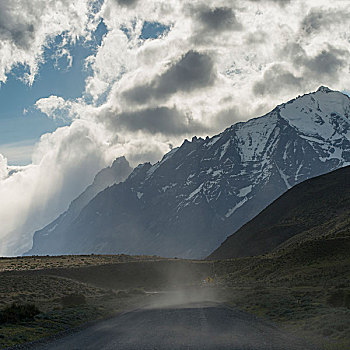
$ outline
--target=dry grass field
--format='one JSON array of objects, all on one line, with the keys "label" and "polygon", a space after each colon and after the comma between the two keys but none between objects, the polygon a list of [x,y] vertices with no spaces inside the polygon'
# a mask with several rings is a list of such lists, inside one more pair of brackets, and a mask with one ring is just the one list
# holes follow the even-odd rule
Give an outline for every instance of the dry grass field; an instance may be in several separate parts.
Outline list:
[{"label": "dry grass field", "polygon": [[[50,336],[73,328],[88,322],[114,315],[120,312],[147,304],[156,296],[146,291],[175,288],[197,284],[208,274],[206,263],[185,261],[177,259],[162,259],[158,257],[117,255],[113,256],[89,255],[91,256],[69,256],[4,258],[0,260],[0,349]],[[1,315],[14,304],[19,305],[29,305],[33,304],[39,309],[40,313],[28,319],[9,322],[2,320]]]},{"label": "dry grass field", "polygon": [[70,268],[86,266],[92,266],[117,263],[141,261],[147,261],[162,260],[163,258],[155,256],[131,256],[122,254],[118,255],[95,255],[74,255],[52,256],[27,256],[12,258],[0,257],[0,272],[7,271],[41,270],[43,269],[62,268]]}]

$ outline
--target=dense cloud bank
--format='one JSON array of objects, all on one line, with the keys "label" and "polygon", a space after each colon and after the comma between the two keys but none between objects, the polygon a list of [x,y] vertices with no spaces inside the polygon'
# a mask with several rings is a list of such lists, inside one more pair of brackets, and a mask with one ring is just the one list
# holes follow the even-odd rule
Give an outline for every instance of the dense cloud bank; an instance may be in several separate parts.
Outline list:
[{"label": "dense cloud bank", "polygon": [[[36,107],[50,118],[63,117],[72,121],[70,125],[43,136],[34,151],[32,165],[14,170],[8,167],[6,159],[0,155],[0,254],[18,254],[31,247],[31,236],[33,232],[53,219],[68,206],[69,202],[87,186],[99,169],[111,163],[115,157],[123,155],[135,166],[140,162],[157,160],[171,148],[181,143],[185,137],[211,135],[238,121],[261,115],[282,102],[323,85],[340,90],[349,89],[350,3],[346,1],[287,1],[283,0],[247,1],[193,1],[81,0],[33,1],[15,0],[0,3],[0,81],[5,84],[7,76],[19,63],[27,67],[27,73],[21,79],[30,85],[36,79],[45,48],[60,34],[64,39],[57,49],[57,55],[71,56],[65,45],[81,38],[88,41],[101,20],[106,26],[107,32],[95,53],[86,59],[86,67],[91,71],[81,98],[67,101],[57,95],[37,101]],[[161,25],[167,29],[156,38],[145,39],[142,35],[145,23]]]}]

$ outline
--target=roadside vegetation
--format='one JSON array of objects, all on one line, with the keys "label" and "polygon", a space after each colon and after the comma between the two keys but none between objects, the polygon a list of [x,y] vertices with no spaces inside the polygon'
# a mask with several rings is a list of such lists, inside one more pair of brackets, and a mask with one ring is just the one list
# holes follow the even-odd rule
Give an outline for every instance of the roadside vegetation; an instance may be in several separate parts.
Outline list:
[{"label": "roadside vegetation", "polygon": [[90,255],[92,256],[35,257],[7,258],[0,259],[0,349],[52,336],[58,333],[66,332],[89,322],[112,316],[124,311],[142,306],[151,302],[157,295],[146,292],[169,288],[169,289],[196,284],[208,274],[206,263],[183,261],[179,259],[164,259],[146,256],[132,257],[126,255],[112,256]]},{"label": "roadside vegetation", "polygon": [[217,276],[217,282],[221,287],[222,298],[226,300],[231,305],[265,318],[282,325],[290,331],[311,341],[321,349],[345,350],[350,348],[350,253],[350,239],[341,238],[341,241],[331,240],[307,241],[299,244],[298,249],[294,249],[290,247],[283,252],[279,251],[258,257],[232,259],[212,262]]}]

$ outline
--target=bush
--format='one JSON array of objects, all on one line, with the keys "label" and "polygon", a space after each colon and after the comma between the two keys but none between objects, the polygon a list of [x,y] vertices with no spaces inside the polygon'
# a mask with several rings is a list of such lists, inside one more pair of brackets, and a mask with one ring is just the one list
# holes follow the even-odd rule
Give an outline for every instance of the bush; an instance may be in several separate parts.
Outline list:
[{"label": "bush", "polygon": [[117,293],[111,289],[107,289],[109,290],[104,291],[103,295],[103,299],[105,300],[109,300],[114,299],[117,295]]},{"label": "bush", "polygon": [[350,308],[350,292],[348,291],[342,290],[339,290],[332,292],[327,299],[328,306],[329,305],[333,307],[343,307]]},{"label": "bush", "polygon": [[108,289],[108,290],[104,292],[104,296],[108,298],[114,298],[116,296],[116,292],[111,289]]},{"label": "bush", "polygon": [[63,307],[72,307],[84,305],[86,304],[86,299],[84,295],[76,293],[72,293],[61,298],[61,303]]},{"label": "bush", "polygon": [[350,292],[346,292],[344,296],[344,306],[349,309],[350,309]]},{"label": "bush", "polygon": [[129,294],[138,295],[146,294],[144,293],[146,292],[142,289],[138,288],[133,288],[128,290]]},{"label": "bush", "polygon": [[125,297],[129,297],[129,296],[128,292],[123,290],[119,290],[117,293],[117,296],[121,298]]},{"label": "bush", "polygon": [[33,320],[36,315],[40,313],[40,310],[33,304],[19,304],[13,303],[12,305],[7,307],[0,312],[0,323],[17,323],[23,321],[28,321]]}]

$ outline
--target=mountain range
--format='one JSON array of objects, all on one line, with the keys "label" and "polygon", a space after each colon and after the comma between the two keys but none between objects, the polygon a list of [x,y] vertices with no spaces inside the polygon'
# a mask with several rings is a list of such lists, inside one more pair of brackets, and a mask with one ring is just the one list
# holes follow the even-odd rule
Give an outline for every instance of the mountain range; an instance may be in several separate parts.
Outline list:
[{"label": "mountain range", "polygon": [[167,257],[202,258],[208,255],[230,235],[254,217],[283,193],[300,182],[350,164],[350,97],[322,86],[315,92],[301,96],[278,106],[264,116],[235,124],[213,137],[204,139],[195,137],[170,151],[156,164],[145,163],[138,166],[125,181],[106,188],[95,196],[67,221],[59,218],[42,230],[35,233],[32,248],[27,254],[78,254],[101,253],[154,254]]}]

